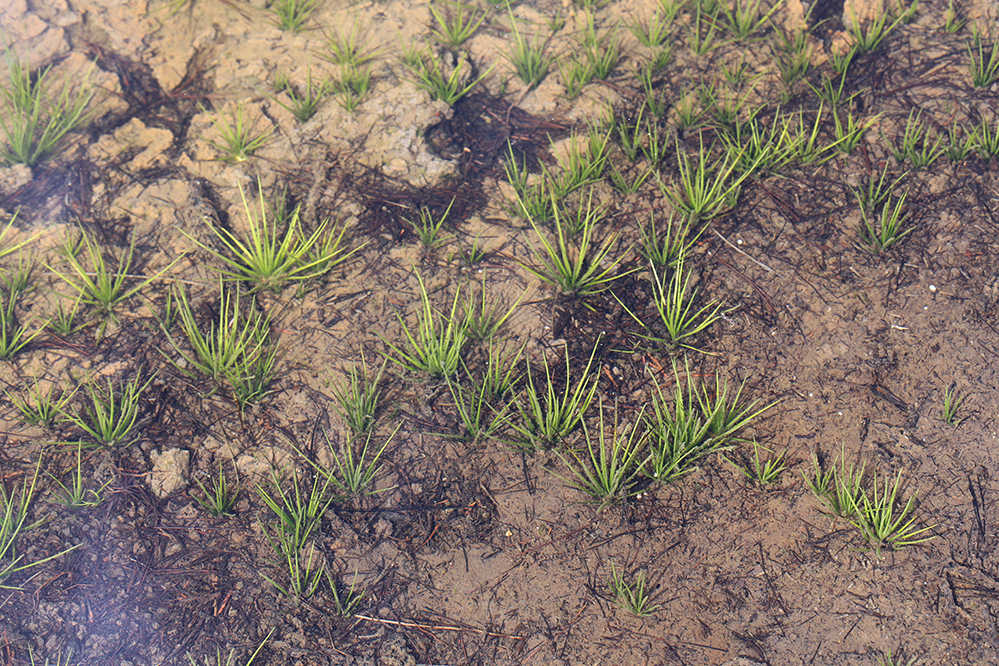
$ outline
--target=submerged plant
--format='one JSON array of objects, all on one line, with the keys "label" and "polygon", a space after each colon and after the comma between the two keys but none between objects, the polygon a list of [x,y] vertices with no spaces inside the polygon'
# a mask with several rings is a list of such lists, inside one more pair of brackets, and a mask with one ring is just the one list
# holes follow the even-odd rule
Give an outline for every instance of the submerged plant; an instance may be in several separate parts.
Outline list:
[{"label": "submerged plant", "polygon": [[66,419],[83,430],[98,443],[106,447],[127,443],[133,439],[132,432],[139,415],[139,403],[143,394],[155,378],[155,374],[151,376],[143,383],[140,372],[135,374],[131,381],[115,384],[109,376],[106,390],[93,383],[85,384],[84,391],[89,405],[84,408],[83,414],[74,414],[64,413]]},{"label": "submerged plant", "polygon": [[219,269],[220,274],[230,279],[248,281],[254,285],[252,291],[262,290],[278,293],[290,283],[298,283],[320,277],[348,259],[361,248],[349,250],[343,245],[347,226],[338,229],[327,219],[321,222],[311,234],[304,230],[300,215],[300,206],[296,207],[282,219],[265,201],[262,188],[259,188],[259,209],[254,211],[240,186],[240,194],[249,230],[248,238],[242,238],[233,232],[206,219],[204,221],[222,244],[226,251],[222,252],[202,243],[185,232],[197,245],[224,263],[225,268]]},{"label": "submerged plant", "polygon": [[81,79],[77,77],[78,85],[74,91],[73,79],[67,77],[60,88],[51,81],[51,65],[33,73],[28,68],[27,64],[17,56],[10,45],[3,50],[7,68],[6,81],[0,84],[0,160],[13,164],[36,165],[57,153],[66,135],[83,125],[88,119],[88,108],[96,90],[89,70]]},{"label": "submerged plant", "polygon": [[547,448],[560,445],[580,424],[595,395],[600,375],[593,372],[593,364],[598,345],[593,350],[579,377],[573,380],[571,375],[569,352],[565,351],[565,377],[560,381],[554,377],[548,362],[544,361],[544,380],[537,380],[531,370],[531,365],[527,364],[527,382],[521,399],[517,401],[516,406],[522,421],[512,425],[519,436],[518,444],[528,449]]},{"label": "submerged plant", "polygon": [[647,589],[645,571],[639,572],[634,582],[627,582],[623,572],[618,572],[612,560],[611,565],[611,577],[608,582],[608,586],[613,597],[615,604],[637,617],[646,617],[656,612],[661,606],[651,604],[651,598]]},{"label": "submerged plant", "polygon": [[647,458],[641,459],[644,450],[646,434],[640,434],[638,425],[645,410],[640,410],[633,423],[629,426],[620,424],[616,407],[613,425],[608,427],[604,418],[604,405],[599,404],[599,425],[596,437],[592,436],[584,419],[582,423],[586,452],[582,454],[571,448],[567,455],[557,451],[557,455],[571,472],[571,477],[562,477],[571,485],[587,495],[598,504],[599,511],[615,502],[626,500],[637,492],[635,486]]},{"label": "submerged plant", "polygon": [[41,463],[40,458],[33,474],[24,476],[24,480],[19,489],[8,490],[4,482],[0,481],[0,589],[17,590],[22,588],[6,583],[11,576],[53,560],[77,548],[79,544],[35,561],[25,561],[25,553],[19,553],[18,544],[21,536],[42,522],[29,523],[28,518],[36,492]]},{"label": "submerged plant", "polygon": [[219,136],[219,141],[208,139],[207,143],[220,152],[222,161],[237,163],[245,161],[270,140],[274,129],[269,128],[262,132],[256,134],[248,121],[245,109],[241,102],[237,107],[231,120],[220,114],[210,118]]},{"label": "submerged plant", "polygon": [[421,308],[417,314],[417,324],[415,330],[411,330],[400,315],[396,313],[397,318],[402,326],[406,341],[404,347],[383,339],[393,353],[387,358],[407,370],[426,373],[432,377],[438,379],[453,376],[459,368],[462,352],[467,341],[465,333],[466,325],[458,310],[460,299],[460,289],[456,289],[449,313],[445,314],[436,312],[430,302],[429,295],[421,275],[417,273],[421,302]]}]

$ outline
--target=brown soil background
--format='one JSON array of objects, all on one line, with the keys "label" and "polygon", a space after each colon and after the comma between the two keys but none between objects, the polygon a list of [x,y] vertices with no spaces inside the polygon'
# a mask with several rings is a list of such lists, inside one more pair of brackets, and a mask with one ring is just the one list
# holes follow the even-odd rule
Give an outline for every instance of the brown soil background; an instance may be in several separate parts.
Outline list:
[{"label": "brown soil background", "polygon": [[[533,263],[529,226],[509,214],[511,194],[502,172],[507,139],[546,164],[574,130],[614,109],[633,109],[641,94],[632,68],[649,54],[622,29],[626,56],[607,83],[591,83],[577,101],[566,100],[555,68],[536,91],[525,92],[501,55],[509,45],[508,16],[494,9],[467,47],[480,72],[496,64],[476,92],[451,109],[413,86],[400,63],[401,44],[427,36],[432,19],[426,2],[323,3],[303,33],[282,33],[259,2],[192,0],[173,12],[156,3],[10,1],[0,22],[17,51],[65,76],[89,69],[100,90],[91,122],[48,164],[3,170],[0,191],[4,220],[19,208],[18,235],[35,234],[36,283],[25,312],[49,317],[67,288],[45,266],[68,229],[79,226],[119,252],[135,234],[138,273],[150,275],[182,256],[165,277],[133,298],[102,339],[92,326],[67,338],[45,334],[0,371],[9,391],[39,379],[68,387],[86,375],[158,374],[143,405],[138,440],[127,447],[86,453],[83,467],[95,484],[113,481],[100,507],[72,512],[54,503],[56,486],[45,476],[22,550],[29,560],[81,543],[74,552],[10,580],[22,589],[0,591],[0,661],[7,666],[69,657],[69,663],[131,665],[184,664],[235,648],[243,660],[271,633],[257,664],[874,664],[889,648],[929,664],[999,664],[999,560],[996,556],[999,260],[996,163],[974,157],[908,175],[913,232],[891,254],[874,258],[855,247],[859,211],[848,186],[880,170],[911,109],[921,108],[935,128],[992,117],[999,98],[968,83],[967,29],[954,35],[942,31],[945,2],[921,3],[915,19],[851,69],[850,90],[862,90],[865,115],[883,114],[856,152],[823,165],[750,181],[733,211],[713,221],[695,250],[699,289],[732,309],[698,341],[711,355],[691,354],[695,373],[744,382],[750,399],[781,402],[746,433],[792,461],[778,485],[760,489],[717,455],[680,481],[600,512],[557,476],[561,463],[551,452],[525,456],[500,440],[472,448],[434,433],[454,432],[456,420],[447,390],[389,367],[379,432],[401,425],[376,484],[387,492],[331,507],[317,540],[330,571],[367,591],[358,617],[339,618],[326,589],[296,606],[258,575],[281,576],[261,527],[273,518],[251,488],[273,469],[309,471],[294,449],[317,450],[323,433],[343,437],[330,390],[363,355],[377,367],[388,340],[402,339],[396,311],[412,319],[419,303],[415,267],[439,302],[481,283],[497,304],[525,299],[502,333],[535,363],[568,349],[578,370],[602,333],[600,395],[633,407],[647,399],[656,363],[668,363],[669,351],[644,345],[616,300],[604,295],[587,307],[558,299],[521,265]],[[231,399],[178,371],[156,319],[170,281],[184,281],[198,303],[217,297],[216,261],[191,241],[214,242],[204,216],[241,224],[239,189],[259,182],[267,193],[286,187],[310,224],[329,216],[349,224],[349,242],[364,249],[300,299],[293,290],[260,300],[280,332],[283,352],[272,396],[240,416]],[[901,471],[935,540],[877,558],[849,525],[826,516],[801,480],[816,455],[828,459],[842,449],[886,474]],[[329,100],[303,125],[272,99],[276,71],[296,82],[337,73],[321,56],[325,30],[356,23],[375,53],[373,91],[353,114]],[[670,100],[745,55],[763,98],[776,99],[771,49],[760,40],[726,45],[701,59],[688,51],[682,29],[660,86]],[[76,455],[47,442],[80,436],[23,426],[7,401],[0,460],[5,487],[15,488],[39,461],[53,474],[69,468]],[[642,261],[631,247],[650,209],[666,219],[669,204],[651,181],[631,195],[598,188],[628,267]],[[219,162],[211,118],[241,106],[273,138],[246,163]],[[243,490],[234,519],[211,519],[191,497],[219,465],[240,477]],[[645,571],[659,611],[637,619],[614,605],[606,589],[612,562],[632,576]],[[566,3],[514,4],[515,17],[539,28],[557,15],[567,20],[549,44],[563,58],[583,27],[581,10]],[[432,252],[420,248],[407,222],[423,204],[440,211],[455,196],[447,242]],[[841,37],[847,11],[831,3],[812,9],[829,20],[815,37],[816,65]],[[653,4],[612,0],[594,13],[601,28],[653,12]],[[944,388],[953,385],[966,397],[957,429],[939,421]],[[489,253],[484,264],[468,269],[453,257],[478,238]],[[792,2],[779,16],[783,23],[801,22],[804,8]],[[641,294],[648,277],[639,273],[621,287]],[[965,15],[989,17],[989,8],[968,6]],[[791,103],[807,103],[808,89],[796,90]]]}]

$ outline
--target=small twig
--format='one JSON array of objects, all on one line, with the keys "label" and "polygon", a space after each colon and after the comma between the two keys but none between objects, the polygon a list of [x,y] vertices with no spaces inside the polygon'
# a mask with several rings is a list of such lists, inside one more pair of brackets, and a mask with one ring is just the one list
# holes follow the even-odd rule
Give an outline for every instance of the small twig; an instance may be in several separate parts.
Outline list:
[{"label": "small twig", "polygon": [[713,232],[726,244],[736,251],[745,256],[760,267],[774,274],[781,279],[785,279],[782,275],[775,270],[759,261],[742,250],[723,236],[716,230]]}]

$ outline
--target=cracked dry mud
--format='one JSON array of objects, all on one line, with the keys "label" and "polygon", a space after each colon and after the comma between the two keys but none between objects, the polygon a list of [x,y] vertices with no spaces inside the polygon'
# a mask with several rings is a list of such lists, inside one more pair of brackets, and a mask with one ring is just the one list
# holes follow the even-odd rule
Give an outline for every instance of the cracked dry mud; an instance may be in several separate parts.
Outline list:
[{"label": "cracked dry mud", "polygon": [[[614,289],[583,302],[561,297],[535,277],[535,231],[515,214],[504,165],[510,145],[536,175],[557,168],[577,133],[615,113],[633,119],[644,95],[633,70],[653,55],[622,28],[624,58],[605,82],[594,81],[569,101],[556,65],[535,90],[526,90],[503,56],[511,45],[510,16],[537,34],[558,28],[546,45],[564,66],[586,27],[584,10],[567,2],[514,3],[510,12],[475,2],[488,16],[465,47],[470,76],[489,73],[453,108],[416,87],[399,60],[405,48],[429,35],[434,22],[427,2],[322,2],[301,33],[281,31],[260,1],[194,0],[174,5],[103,0],[10,0],[0,11],[0,30],[29,65],[98,86],[90,120],[49,162],[0,170],[2,221],[20,211],[8,243],[30,238],[34,287],[21,306],[29,327],[55,314],[72,290],[53,272],[66,236],[79,227],[118,257],[135,238],[135,276],[167,272],[125,302],[106,331],[91,324],[69,335],[45,333],[0,368],[9,396],[36,382],[67,389],[89,378],[155,377],[142,400],[134,442],[82,451],[82,470],[91,488],[110,482],[98,507],[61,507],[53,476],[42,475],[16,555],[31,563],[78,544],[73,552],[11,576],[0,591],[0,662],[142,665],[213,663],[218,649],[244,663],[263,641],[256,664],[874,664],[891,650],[921,664],[999,664],[998,404],[999,197],[996,159],[943,160],[906,176],[912,233],[882,257],[856,247],[860,212],[851,189],[894,162],[890,150],[915,107],[938,129],[996,118],[996,90],[971,88],[967,75],[969,30],[944,32],[945,2],[928,1],[877,50],[854,64],[847,83],[873,124],[853,154],[748,180],[734,209],[712,220],[689,257],[700,297],[724,302],[725,316],[695,339],[705,353],[681,352],[649,341],[624,309],[648,307],[649,275],[637,250],[639,225],[672,209],[654,177],[629,195],[615,191],[606,173],[592,191],[605,212],[599,233],[620,235],[613,252],[624,257]],[[334,503],[324,515],[313,546],[336,582],[366,591],[354,617],[340,617],[328,583],[297,604],[265,579],[286,580],[265,531],[275,519],[256,491],[275,474],[313,478],[305,456],[328,464],[327,438],[337,447],[348,435],[334,404],[334,390],[363,358],[374,371],[420,310],[418,271],[436,307],[446,309],[457,288],[505,307],[521,302],[500,334],[538,373],[568,356],[577,375],[596,345],[600,398],[633,419],[675,358],[699,378],[722,376],[771,409],[744,431],[735,451],[709,457],[673,484],[645,484],[625,502],[600,510],[569,484],[558,451],[520,451],[506,431],[473,446],[461,441],[448,386],[387,366],[377,431],[380,442],[396,428],[372,494]],[[284,190],[310,229],[327,217],[347,227],[346,240],[358,253],[307,289],[260,294],[256,307],[269,313],[282,350],[270,395],[241,413],[229,394],[184,365],[159,323],[171,285],[184,285],[200,313],[217,304],[219,261],[200,246],[219,247],[211,222],[246,232],[240,190],[255,198],[259,187],[269,199]],[[813,84],[829,55],[847,43],[852,17],[878,16],[880,4],[788,1],[758,35],[697,56],[689,50],[689,11],[677,18],[675,53],[654,83],[671,109],[659,124],[664,133],[677,133],[674,107],[701,81],[743,61],[756,78],[745,99],[775,109],[781,90],[768,40],[778,27],[813,26]],[[816,456],[828,463],[842,453],[885,475],[900,473],[934,539],[903,549],[873,552],[849,523],[827,516],[804,482]],[[353,28],[372,58],[373,88],[352,113],[327,97],[312,120],[297,122],[274,81],[336,78],[325,42]],[[23,424],[6,398],[0,481],[14,493],[36,468],[60,478],[75,462],[81,431],[64,422],[49,430]],[[239,114],[269,140],[245,162],[220,161],[218,118]],[[612,565],[630,578],[644,572],[656,612],[638,619],[615,605],[607,585]],[[773,452],[787,451],[788,468],[773,486],[752,485],[729,460],[745,461],[754,439]],[[211,518],[195,500],[221,467],[241,491],[232,517]],[[612,0],[593,10],[600,30],[653,14],[654,2]],[[441,244],[422,249],[411,226],[424,205],[439,216],[453,199]],[[943,391],[952,386],[963,396],[958,427],[941,422]],[[800,82],[784,102],[788,109],[818,107],[816,93]],[[963,16],[995,23],[994,5],[962,5]],[[615,146],[610,160],[632,176],[641,170]],[[674,183],[677,163],[671,144],[659,178]],[[473,267],[458,260],[477,243],[487,256]],[[683,150],[697,150],[698,133],[679,131]],[[479,369],[485,348],[469,347],[466,362]],[[581,446],[577,430],[562,450]]]}]

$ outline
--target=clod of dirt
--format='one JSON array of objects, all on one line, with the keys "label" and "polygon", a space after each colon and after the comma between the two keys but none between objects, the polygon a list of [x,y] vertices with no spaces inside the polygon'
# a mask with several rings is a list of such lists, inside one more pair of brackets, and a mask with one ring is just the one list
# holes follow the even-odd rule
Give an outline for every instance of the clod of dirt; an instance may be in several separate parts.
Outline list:
[{"label": "clod of dirt", "polygon": [[156,496],[161,499],[168,496],[186,486],[190,463],[190,452],[185,450],[173,448],[161,452],[153,451],[150,456],[153,469],[150,479],[150,486]]}]

